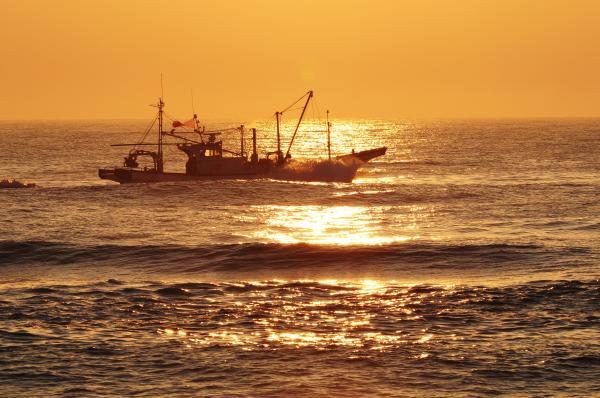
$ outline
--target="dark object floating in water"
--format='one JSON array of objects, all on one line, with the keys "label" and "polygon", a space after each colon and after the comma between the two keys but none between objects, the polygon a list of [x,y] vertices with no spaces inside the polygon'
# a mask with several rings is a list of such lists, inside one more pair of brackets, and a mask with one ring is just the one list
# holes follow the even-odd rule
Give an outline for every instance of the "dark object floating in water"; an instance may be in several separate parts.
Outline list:
[{"label": "dark object floating in water", "polygon": [[[269,178],[287,180],[335,182],[351,182],[355,176],[358,168],[374,158],[385,154],[388,148],[382,147],[338,156],[331,158],[330,130],[331,124],[327,118],[327,128],[328,144],[327,148],[328,160],[319,162],[319,167],[312,166],[298,167],[291,159],[290,151],[308,105],[313,95],[313,91],[309,91],[282,112],[276,112],[277,150],[266,153],[265,158],[260,158],[257,152],[256,128],[252,128],[252,154],[245,152],[244,143],[244,126],[220,130],[208,131],[200,127],[197,115],[185,122],[174,121],[170,131],[163,130],[164,101],[159,97],[157,116],[151,126],[158,120],[158,135],[156,143],[145,143],[144,138],[148,136],[150,129],[146,131],[141,141],[134,144],[117,144],[112,146],[134,146],[125,157],[123,167],[100,168],[98,172],[100,178],[123,183],[139,183],[194,180],[205,179],[238,179]],[[286,152],[282,151],[280,134],[281,116],[305,98],[304,104]],[[166,145],[174,145],[188,156],[185,173],[164,172],[164,153],[162,148]],[[240,145],[239,152],[225,149],[221,140],[217,140],[217,136],[223,133],[236,131],[240,132]],[[140,167],[139,158],[149,159],[149,166]],[[140,149],[141,146],[156,146],[156,151]],[[179,127],[188,127],[194,131],[175,131]],[[176,139],[177,142],[163,142],[166,136]],[[198,138],[189,138],[183,134],[196,134]]]},{"label": "dark object floating in water", "polygon": [[178,297],[189,296],[193,294],[186,289],[175,287],[165,287],[167,288],[162,288],[155,291],[158,294],[164,296],[169,296]]},{"label": "dark object floating in water", "polygon": [[32,188],[37,186],[36,184],[32,183],[23,183],[18,181],[14,179],[10,180],[8,179],[4,179],[0,181],[0,189],[17,188]]}]

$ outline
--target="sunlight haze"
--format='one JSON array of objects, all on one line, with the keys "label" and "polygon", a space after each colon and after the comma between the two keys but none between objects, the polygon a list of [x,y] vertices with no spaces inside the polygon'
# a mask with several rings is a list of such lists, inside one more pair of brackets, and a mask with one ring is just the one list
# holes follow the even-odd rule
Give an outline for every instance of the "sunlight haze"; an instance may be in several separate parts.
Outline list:
[{"label": "sunlight haze", "polygon": [[192,113],[190,89],[194,92],[195,108],[202,119],[266,118],[310,89],[314,90],[320,108],[330,108],[336,117],[367,118],[440,117],[563,117],[600,115],[600,5],[594,1],[403,1],[399,0],[251,1],[19,1],[3,0],[0,21],[3,60],[1,66],[2,107],[0,119],[146,118],[154,112],[146,107],[160,95],[160,74],[164,75],[164,96],[170,113],[184,117]]}]

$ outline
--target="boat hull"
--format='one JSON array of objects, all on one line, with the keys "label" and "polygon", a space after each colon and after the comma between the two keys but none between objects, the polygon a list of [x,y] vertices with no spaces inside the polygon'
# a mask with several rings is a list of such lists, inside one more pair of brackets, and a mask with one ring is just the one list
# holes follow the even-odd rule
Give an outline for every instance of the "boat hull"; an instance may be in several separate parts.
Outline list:
[{"label": "boat hull", "polygon": [[116,168],[112,169],[99,169],[99,177],[102,179],[111,180],[122,184],[135,183],[146,183],[169,182],[184,181],[205,180],[228,179],[247,179],[264,177],[264,174],[250,174],[228,175],[189,175],[184,173],[168,172],[158,172],[151,170],[146,171],[126,168]]},{"label": "boat hull", "polygon": [[349,154],[338,156],[335,158],[341,161],[348,161],[357,160],[365,163],[377,157],[382,156],[387,152],[387,147],[381,147],[372,149],[358,152],[354,152]]},{"label": "boat hull", "polygon": [[[183,181],[206,180],[270,178],[281,179],[288,179],[291,174],[280,172],[285,170],[285,166],[275,167],[262,163],[260,164],[247,164],[242,168],[237,169],[223,170],[206,168],[202,174],[167,172],[158,172],[154,170],[145,170],[123,167],[98,169],[99,178],[117,182],[122,184],[135,183],[149,183]],[[321,175],[323,182],[351,182],[358,168],[375,157],[384,155],[387,150],[386,146],[369,150],[342,155],[335,158],[339,162],[351,166],[351,173],[347,175]],[[316,181],[321,180],[308,177],[306,181]]]}]

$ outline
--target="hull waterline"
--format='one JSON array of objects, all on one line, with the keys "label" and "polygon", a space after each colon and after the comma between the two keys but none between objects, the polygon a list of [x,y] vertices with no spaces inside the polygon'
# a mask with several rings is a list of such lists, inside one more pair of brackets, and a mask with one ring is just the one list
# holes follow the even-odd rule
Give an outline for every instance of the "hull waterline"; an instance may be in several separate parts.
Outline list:
[{"label": "hull waterline", "polygon": [[290,173],[286,171],[285,165],[269,168],[252,168],[251,164],[247,168],[240,169],[238,173],[222,174],[193,174],[170,172],[159,172],[155,170],[144,170],[133,168],[120,167],[99,169],[98,173],[100,178],[117,182],[122,184],[135,183],[149,183],[206,180],[245,179],[271,178],[282,180],[296,180],[330,182],[351,182],[359,167],[376,157],[384,155],[387,150],[386,146],[373,149],[349,154],[336,157],[335,160],[343,164],[348,168],[344,174],[326,173],[314,176]]}]

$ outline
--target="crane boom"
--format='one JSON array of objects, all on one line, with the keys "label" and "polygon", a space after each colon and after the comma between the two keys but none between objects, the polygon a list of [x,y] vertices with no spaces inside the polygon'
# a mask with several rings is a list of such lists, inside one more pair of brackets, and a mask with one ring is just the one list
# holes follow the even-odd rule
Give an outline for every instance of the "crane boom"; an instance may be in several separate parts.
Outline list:
[{"label": "crane boom", "polygon": [[306,110],[311,99],[313,95],[313,91],[311,90],[305,95],[308,95],[304,106],[300,116],[296,125],[294,133],[292,137],[285,156],[286,159],[290,157],[290,150],[293,144],[294,140],[299,128]]}]

